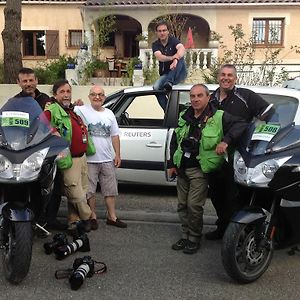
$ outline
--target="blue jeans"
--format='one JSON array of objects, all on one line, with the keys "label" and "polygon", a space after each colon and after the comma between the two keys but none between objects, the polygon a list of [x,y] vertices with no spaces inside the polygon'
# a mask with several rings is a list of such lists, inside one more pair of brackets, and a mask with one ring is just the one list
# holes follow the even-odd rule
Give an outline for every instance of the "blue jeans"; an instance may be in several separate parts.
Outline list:
[{"label": "blue jeans", "polygon": [[[165,83],[169,82],[173,85],[175,85],[179,83],[184,80],[187,76],[187,72],[186,65],[184,59],[180,59],[177,64],[176,68],[174,70],[170,70],[169,73],[161,75],[159,79],[155,82],[153,86],[154,90],[162,90]],[[167,96],[162,94],[157,96],[157,99],[159,104],[163,109],[165,111],[167,104],[167,100],[168,102]]]}]

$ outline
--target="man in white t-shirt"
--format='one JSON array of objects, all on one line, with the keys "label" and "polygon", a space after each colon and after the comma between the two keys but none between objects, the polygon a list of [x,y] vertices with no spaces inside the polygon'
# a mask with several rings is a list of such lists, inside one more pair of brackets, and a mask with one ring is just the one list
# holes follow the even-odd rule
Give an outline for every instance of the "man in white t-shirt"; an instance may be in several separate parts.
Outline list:
[{"label": "man in white t-shirt", "polygon": [[119,167],[121,163],[120,152],[119,128],[115,117],[112,111],[106,108],[102,107],[105,99],[105,96],[103,88],[99,86],[94,86],[90,89],[89,98],[91,105],[75,106],[75,112],[80,115],[88,128],[89,133],[93,140],[96,150],[95,154],[87,157],[88,167],[89,187],[87,197],[88,203],[92,211],[91,226],[93,230],[97,230],[98,226],[96,211],[96,192],[97,182],[99,182],[101,188],[101,192],[104,197],[107,210],[107,217],[106,224],[122,228],[126,228],[128,225],[117,218],[115,210],[115,198],[118,194],[118,190],[115,169]]}]

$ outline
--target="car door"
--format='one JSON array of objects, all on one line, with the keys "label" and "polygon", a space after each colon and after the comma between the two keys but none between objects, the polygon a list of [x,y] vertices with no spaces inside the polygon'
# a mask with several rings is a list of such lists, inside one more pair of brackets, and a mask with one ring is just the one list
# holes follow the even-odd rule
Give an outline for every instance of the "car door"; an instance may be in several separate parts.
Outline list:
[{"label": "car door", "polygon": [[166,159],[166,147],[169,128],[164,126],[164,122],[165,116],[164,112],[158,103],[155,92],[150,93],[134,94],[124,95],[114,107],[114,112],[117,118],[120,129],[121,153],[122,165],[117,171],[117,177],[120,182],[126,182],[152,184],[167,184],[165,163]]}]

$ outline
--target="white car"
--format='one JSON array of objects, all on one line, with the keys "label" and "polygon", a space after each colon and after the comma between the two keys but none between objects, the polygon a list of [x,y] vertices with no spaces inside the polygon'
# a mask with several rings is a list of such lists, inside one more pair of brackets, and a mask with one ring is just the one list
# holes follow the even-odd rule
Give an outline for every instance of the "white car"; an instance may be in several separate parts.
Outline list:
[{"label": "white car", "polygon": [[[174,185],[175,183],[168,176],[169,145],[174,129],[177,125],[179,112],[190,105],[189,94],[192,85],[178,85],[173,87],[173,90],[167,95],[169,99],[167,108],[165,114],[159,105],[156,96],[159,94],[166,94],[162,91],[154,91],[152,87],[136,87],[125,89],[108,96],[104,105],[113,111],[117,119],[121,133],[120,137],[121,141],[121,156],[122,162],[121,166],[117,171],[117,175],[119,182],[160,185]],[[285,88],[263,87],[246,87],[261,95],[268,103],[273,103],[281,121],[286,125],[295,121],[296,125],[300,123],[300,113],[299,109],[300,91]],[[212,92],[219,87],[216,85],[207,85]]]}]

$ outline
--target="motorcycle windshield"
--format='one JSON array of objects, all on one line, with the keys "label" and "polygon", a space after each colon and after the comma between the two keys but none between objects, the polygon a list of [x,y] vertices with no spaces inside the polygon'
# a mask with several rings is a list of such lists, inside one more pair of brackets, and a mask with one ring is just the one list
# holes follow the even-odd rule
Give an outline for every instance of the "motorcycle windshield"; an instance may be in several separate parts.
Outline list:
[{"label": "motorcycle windshield", "polygon": [[262,155],[262,154],[280,151],[292,148],[299,145],[300,131],[300,127],[295,125],[294,120],[299,104],[298,99],[290,97],[282,96],[279,100],[273,102],[273,106],[268,115],[266,121],[261,121],[257,120],[256,122],[252,123],[244,137],[242,144],[247,151],[254,155]]},{"label": "motorcycle windshield", "polygon": [[51,134],[51,127],[49,122],[38,103],[31,97],[21,97],[19,98],[11,98],[4,104],[0,110],[0,147],[6,149],[18,151],[38,144]]}]

